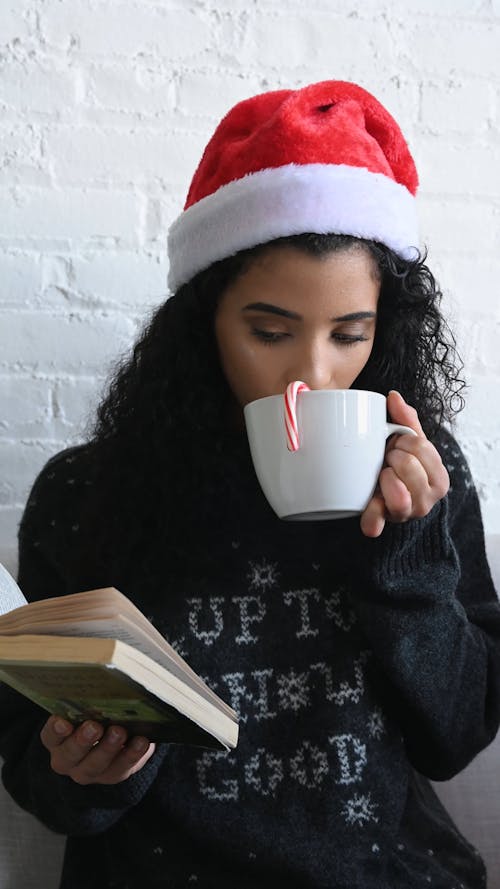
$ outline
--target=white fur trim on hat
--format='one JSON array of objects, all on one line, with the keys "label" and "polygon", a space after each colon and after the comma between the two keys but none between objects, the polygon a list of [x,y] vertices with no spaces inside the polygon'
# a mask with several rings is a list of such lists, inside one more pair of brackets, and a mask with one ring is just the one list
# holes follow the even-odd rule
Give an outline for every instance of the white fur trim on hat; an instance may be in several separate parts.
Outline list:
[{"label": "white fur trim on hat", "polygon": [[418,252],[418,227],[414,198],[406,187],[380,173],[372,173],[368,169],[346,165],[311,164],[303,165],[290,164],[249,174],[221,187],[184,211],[170,227],[168,238],[170,265],[168,283],[172,292],[213,263],[243,250],[284,236],[306,233],[339,233],[381,242],[405,258],[414,258]]}]

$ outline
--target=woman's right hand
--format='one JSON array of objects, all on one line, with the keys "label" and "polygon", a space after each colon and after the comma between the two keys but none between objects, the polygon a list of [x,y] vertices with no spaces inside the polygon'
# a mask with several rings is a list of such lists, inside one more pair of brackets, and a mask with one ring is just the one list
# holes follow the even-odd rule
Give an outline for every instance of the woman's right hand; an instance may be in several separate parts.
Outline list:
[{"label": "woman's right hand", "polygon": [[51,715],[41,730],[40,737],[43,745],[50,753],[52,769],[58,774],[68,776],[79,785],[98,784],[110,785],[120,783],[140,770],[155,752],[155,745],[142,736],[135,736],[129,739],[126,730],[119,726],[111,726],[106,729],[96,721],[87,721],[76,727],[61,717]]}]

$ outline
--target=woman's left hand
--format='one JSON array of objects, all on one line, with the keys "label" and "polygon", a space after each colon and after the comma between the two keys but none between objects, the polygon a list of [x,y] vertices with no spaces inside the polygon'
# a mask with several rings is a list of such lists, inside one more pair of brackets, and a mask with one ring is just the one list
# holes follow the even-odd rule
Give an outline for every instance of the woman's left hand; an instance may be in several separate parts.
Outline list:
[{"label": "woman's left hand", "polygon": [[428,514],[437,501],[445,496],[449,488],[449,476],[438,452],[424,434],[415,409],[406,403],[403,397],[397,392],[391,391],[388,396],[387,403],[389,414],[394,423],[403,424],[414,429],[417,435],[394,435],[387,444],[384,466],[380,474],[377,490],[361,517],[361,529],[364,536],[377,537],[382,533],[386,521],[401,523],[413,518],[421,518]]}]

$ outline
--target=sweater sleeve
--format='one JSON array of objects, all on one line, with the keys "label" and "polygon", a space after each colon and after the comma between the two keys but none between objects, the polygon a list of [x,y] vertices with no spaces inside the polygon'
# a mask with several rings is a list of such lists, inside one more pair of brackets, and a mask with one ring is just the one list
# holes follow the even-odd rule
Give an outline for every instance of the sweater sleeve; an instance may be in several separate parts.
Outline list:
[{"label": "sweater sleeve", "polygon": [[386,706],[400,725],[409,759],[416,770],[433,780],[447,780],[460,771],[495,737],[500,721],[500,607],[485,554],[484,535],[478,498],[464,457],[455,441],[448,434],[439,447],[451,478],[450,492],[425,518],[402,524],[387,524],[380,539],[363,539],[362,581],[354,600],[355,607],[383,677],[387,695]]},{"label": "sweater sleeve", "polygon": [[[40,741],[40,731],[48,716],[46,712],[0,682],[0,756],[4,759],[2,778],[6,789],[20,806],[30,812],[52,830],[65,834],[82,835],[102,832],[120,818],[127,809],[138,804],[153,782],[166,753],[167,745],[159,745],[154,755],[139,772],[119,784],[111,786],[94,785],[80,786],[67,777],[58,775],[51,769],[49,754]],[[61,499],[61,485],[65,484],[63,467],[65,458],[62,454],[50,461],[35,482],[22,519],[19,536],[19,584],[29,600],[68,593],[65,578],[61,575],[60,560],[52,557],[45,543],[45,526],[54,515],[60,521],[65,513]]]}]

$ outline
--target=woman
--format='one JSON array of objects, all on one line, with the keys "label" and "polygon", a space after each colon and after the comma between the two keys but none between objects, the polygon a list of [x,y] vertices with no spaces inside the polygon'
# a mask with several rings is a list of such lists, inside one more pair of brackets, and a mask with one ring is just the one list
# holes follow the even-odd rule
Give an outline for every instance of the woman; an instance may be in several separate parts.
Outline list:
[{"label": "woman", "polygon": [[[413,199],[418,184],[414,164],[397,124],[373,97],[353,84],[332,81],[296,90],[264,94],[237,105],[218,126],[195,174],[185,209],[170,231],[171,297],[155,314],[129,361],[119,368],[87,444],[53,457],[35,483],[20,528],[20,585],[32,599],[114,584],[136,602],[217,693],[241,715],[239,749],[229,754],[127,738],[124,729],[88,722],[79,728],[45,715],[6,689],[2,706],[0,751],[5,758],[4,782],[16,800],[54,829],[69,835],[61,887],[255,887],[266,883],[303,889],[485,885],[484,866],[437,800],[426,778],[447,779],[460,770],[496,735],[500,710],[500,611],[487,566],[479,505],[465,460],[445,425],[461,405],[460,367],[440,311],[438,287],[418,252]],[[360,519],[293,524],[279,521],[263,498],[251,465],[241,411],[249,400],[281,392],[296,378],[313,388],[363,388],[387,394],[390,419],[412,427],[416,434],[390,440],[377,491]]]}]

